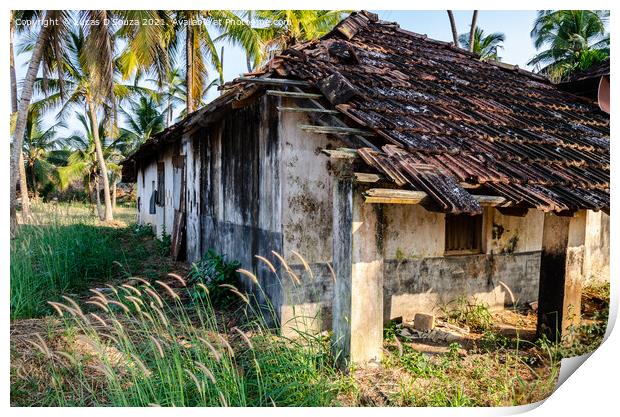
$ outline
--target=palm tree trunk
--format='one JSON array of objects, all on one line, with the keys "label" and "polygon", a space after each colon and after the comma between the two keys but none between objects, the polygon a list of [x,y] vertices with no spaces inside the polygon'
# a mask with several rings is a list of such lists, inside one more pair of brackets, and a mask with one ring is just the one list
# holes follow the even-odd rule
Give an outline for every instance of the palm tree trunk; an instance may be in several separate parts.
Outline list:
[{"label": "palm tree trunk", "polygon": [[33,197],[34,201],[38,201],[38,194],[36,180],[36,175],[34,167],[34,165],[31,161],[30,166],[31,174],[31,178],[33,193]]},{"label": "palm tree trunk", "polygon": [[[220,69],[219,74],[220,86],[223,86],[224,84],[224,76],[223,72],[224,60],[224,46],[221,47],[220,58]],[[225,90],[221,90],[220,94],[223,94]]]},{"label": "palm tree trunk", "polygon": [[26,173],[23,152],[20,152],[19,159],[19,174],[20,194],[21,198],[22,220],[27,219],[30,215],[30,204],[28,190]]},{"label": "palm tree trunk", "polygon": [[100,174],[103,184],[105,211],[104,221],[109,221],[113,220],[113,213],[112,204],[110,196],[110,189],[107,169],[99,136],[98,123],[96,111],[91,98],[87,96],[86,99],[89,110],[89,115],[91,120],[93,136],[93,140],[95,144],[96,154],[98,162]]},{"label": "palm tree trunk", "polygon": [[478,10],[474,10],[473,12],[471,24],[470,28],[469,41],[469,52],[473,52],[474,48],[474,44],[475,34],[477,23],[478,14]]},{"label": "palm tree trunk", "polygon": [[[30,203],[29,199],[27,181],[23,151],[19,155],[20,158],[19,163],[19,177],[21,201],[22,219],[27,219],[30,215]],[[12,15],[11,17],[10,34],[10,72],[11,96],[12,114],[16,114],[18,110],[17,93],[17,87],[16,74],[14,60],[13,37],[14,24]]]},{"label": "palm tree trunk", "polygon": [[193,38],[194,34],[191,25],[187,25],[186,34],[186,98],[186,102],[187,114],[191,113],[194,109],[193,96],[194,73],[193,58]]},{"label": "palm tree trunk", "polygon": [[112,184],[112,205],[113,209],[116,209],[117,197],[117,182],[116,178],[115,178]]},{"label": "palm tree trunk", "polygon": [[[19,103],[14,133],[13,147],[11,151],[10,168],[10,223],[11,233],[15,232],[16,224],[16,194],[18,177],[21,171],[19,170],[20,159],[23,161],[22,148],[28,110],[33,91],[33,87],[41,61],[44,47],[49,37],[52,25],[43,25],[40,31],[36,42],[34,46],[26,75],[23,84],[21,96]],[[55,18],[57,11],[47,11],[44,19]],[[22,189],[22,197],[27,194],[27,188],[25,193]]]},{"label": "palm tree trunk", "polygon": [[457,47],[459,46],[458,39],[458,34],[455,19],[452,10],[447,10],[448,15],[449,17],[454,46]]},{"label": "palm tree trunk", "polygon": [[101,189],[99,177],[98,175],[95,180],[96,190],[96,202],[97,212],[100,220],[104,220],[105,218],[101,205],[101,199],[100,197]]}]

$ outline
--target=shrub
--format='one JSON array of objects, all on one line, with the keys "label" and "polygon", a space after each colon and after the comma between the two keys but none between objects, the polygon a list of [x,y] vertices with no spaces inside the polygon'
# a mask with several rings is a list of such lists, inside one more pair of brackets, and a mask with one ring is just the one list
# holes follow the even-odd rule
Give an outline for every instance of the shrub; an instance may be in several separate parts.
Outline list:
[{"label": "shrub", "polygon": [[214,250],[210,248],[199,262],[193,264],[188,277],[188,284],[195,284],[202,283],[208,288],[211,301],[214,306],[226,306],[232,303],[236,300],[235,296],[226,286],[238,287],[239,283],[239,275],[237,271],[241,266],[239,262],[235,261],[228,261]]}]

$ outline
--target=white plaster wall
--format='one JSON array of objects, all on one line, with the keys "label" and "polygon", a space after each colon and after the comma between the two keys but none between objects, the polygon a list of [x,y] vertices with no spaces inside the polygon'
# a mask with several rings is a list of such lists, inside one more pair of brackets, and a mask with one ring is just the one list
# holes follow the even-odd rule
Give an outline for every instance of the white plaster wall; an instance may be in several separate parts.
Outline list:
[{"label": "white plaster wall", "polygon": [[[140,224],[151,224],[155,235],[160,239],[164,230],[168,234],[172,233],[174,218],[174,208],[175,204],[173,200],[175,186],[180,188],[180,184],[174,184],[174,179],[172,159],[174,152],[172,146],[162,151],[158,158],[154,159],[148,164],[138,171],[137,179],[138,187],[137,195],[141,198],[138,220]],[[149,208],[151,195],[154,189],[157,189],[158,182],[157,175],[157,166],[158,162],[164,162],[165,189],[163,206],[155,205],[156,210],[155,214],[149,214]],[[144,186],[142,179],[142,172],[144,172]]]},{"label": "white plaster wall", "polygon": [[154,227],[154,233],[157,222],[157,215],[149,214],[149,209],[150,199],[153,191],[157,185],[157,167],[156,162],[152,162],[147,165],[143,165],[138,172],[137,180],[138,182],[138,192],[137,196],[140,197],[141,202],[138,220],[140,225],[149,224]]},{"label": "white plaster wall", "polygon": [[[512,216],[507,216],[492,208],[485,209],[486,222],[484,222],[486,226],[485,234],[486,248],[485,252],[498,254],[508,252],[517,253],[539,251],[542,249],[542,238],[544,214],[541,210],[530,209],[524,217]],[[512,245],[516,240],[516,245]]]},{"label": "white plaster wall", "polygon": [[[305,114],[282,112],[280,122],[280,138],[282,145],[281,173],[282,183],[282,228],[284,235],[283,250],[287,260],[293,263],[299,263],[298,259],[292,255],[291,251],[295,250],[305,257],[308,262],[326,262],[332,259],[332,179],[329,159],[320,149],[344,147],[344,143],[336,139],[330,139],[327,135],[306,132],[298,128],[298,124],[312,124]],[[292,106],[295,104],[283,102],[282,106]]]},{"label": "white plaster wall", "polygon": [[452,301],[461,296],[486,304],[491,308],[501,308],[512,303],[510,294],[500,282],[505,283],[512,291],[516,301],[521,303],[535,301],[538,290],[538,274],[542,241],[543,213],[530,209],[525,217],[507,216],[503,215],[493,208],[485,208],[483,216],[483,253],[477,255],[445,256],[445,214],[427,211],[420,205],[383,205],[385,224],[384,234],[385,290],[384,320],[401,316],[409,320],[416,312],[439,313]]},{"label": "white plaster wall", "polygon": [[584,262],[584,279],[586,283],[594,281],[605,282],[609,282],[610,272],[610,216],[602,212],[588,211],[586,217],[585,253]]},{"label": "white plaster wall", "polygon": [[435,257],[443,256],[445,247],[445,214],[431,212],[418,205],[387,204],[383,206],[385,223],[384,242],[384,255],[386,259],[414,258]]}]

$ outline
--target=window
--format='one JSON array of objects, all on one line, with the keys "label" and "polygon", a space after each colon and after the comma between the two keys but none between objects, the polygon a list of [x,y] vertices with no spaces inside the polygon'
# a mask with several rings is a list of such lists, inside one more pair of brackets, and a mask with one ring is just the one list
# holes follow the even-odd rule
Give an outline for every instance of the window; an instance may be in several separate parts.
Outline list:
[{"label": "window", "polygon": [[476,215],[472,216],[465,214],[461,214],[455,215],[447,213],[445,221],[445,252],[449,254],[461,254],[482,253],[482,215]]},{"label": "window", "polygon": [[156,214],[156,200],[157,192],[155,189],[155,181],[152,181],[152,193],[149,202],[149,214]]},{"label": "window", "polygon": [[156,201],[157,205],[161,206],[165,206],[165,170],[163,161],[157,164],[157,182],[158,182],[157,186]]}]

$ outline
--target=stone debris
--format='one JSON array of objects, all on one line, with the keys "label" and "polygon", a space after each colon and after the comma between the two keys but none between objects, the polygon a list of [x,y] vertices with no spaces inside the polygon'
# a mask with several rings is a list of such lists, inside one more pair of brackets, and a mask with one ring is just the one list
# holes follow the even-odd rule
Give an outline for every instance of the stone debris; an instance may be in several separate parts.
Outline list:
[{"label": "stone debris", "polygon": [[416,313],[414,319],[414,329],[421,331],[428,331],[432,330],[435,326],[435,316],[430,314]]},{"label": "stone debris", "polygon": [[435,318],[431,315],[423,315],[426,316],[432,317],[434,322],[434,327],[427,330],[420,330],[416,328],[415,319],[414,319],[413,323],[405,323],[397,325],[400,337],[407,341],[421,340],[425,340],[433,342],[446,342],[450,343],[463,341],[470,333],[470,329],[466,326],[461,327]]}]

